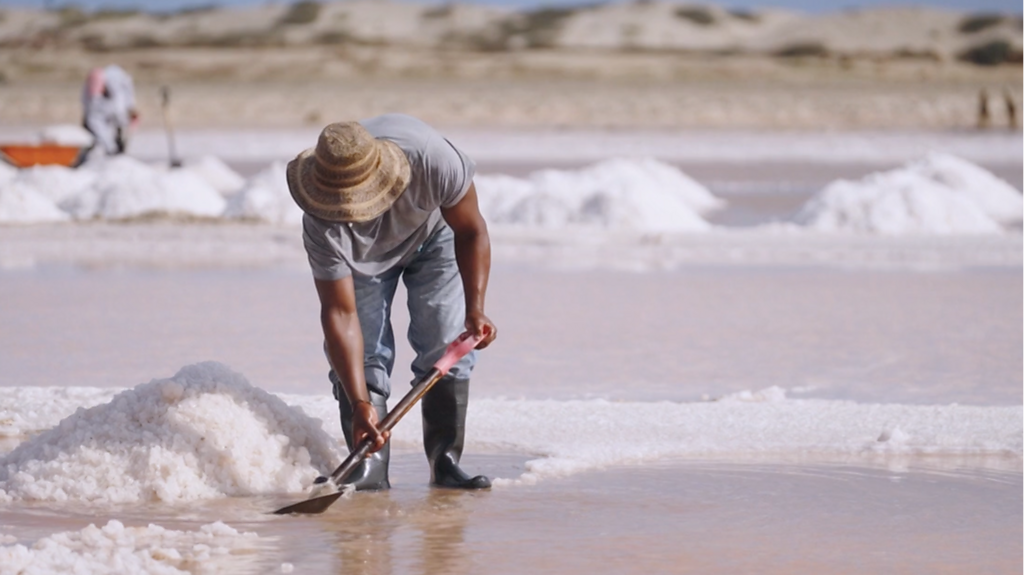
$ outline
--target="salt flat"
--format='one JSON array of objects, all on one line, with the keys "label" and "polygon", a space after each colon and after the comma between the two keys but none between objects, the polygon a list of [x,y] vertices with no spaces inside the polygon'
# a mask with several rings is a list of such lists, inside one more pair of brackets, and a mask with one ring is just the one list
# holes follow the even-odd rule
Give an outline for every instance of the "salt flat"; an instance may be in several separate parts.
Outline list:
[{"label": "salt flat", "polygon": [[[483,355],[473,383],[467,465],[497,479],[490,493],[455,493],[427,488],[416,412],[395,429],[394,490],[345,498],[320,518],[276,518],[266,512],[303,497],[302,477],[317,473],[295,452],[266,450],[286,438],[307,445],[318,464],[339,451],[340,429],[326,383],[315,297],[296,225],[156,216],[130,219],[0,226],[0,386],[1,478],[0,565],[98,568],[110,557],[151,570],[224,570],[247,573],[338,570],[372,573],[424,570],[519,572],[524,564],[572,573],[616,573],[639,567],[656,572],[858,572],[867,569],[896,573],[1014,571],[1021,554],[1021,235],[1013,226],[991,235],[898,235],[825,233],[778,224],[681,234],[593,228],[573,231],[492,226],[495,262],[488,308],[502,335]],[[887,146],[911,160],[930,145],[927,134],[846,139],[850,158],[879,160]],[[978,161],[1003,155],[1000,137],[975,139],[935,137]],[[748,140],[785,165],[834,166],[830,151],[797,161],[771,149],[792,135]],[[679,159],[701,155],[700,140],[675,136]],[[481,138],[477,149],[500,165],[500,139]],[[401,345],[395,381],[405,381],[410,351]],[[734,158],[725,144],[710,152],[719,169]],[[192,442],[206,433],[225,444],[198,450]],[[192,388],[181,368],[209,379],[209,386]],[[316,421],[314,434],[288,423],[301,415]],[[147,440],[126,431],[130,421],[149,429]],[[229,441],[233,429],[268,441]],[[403,306],[396,306],[396,331],[405,329]]]},{"label": "salt flat", "polygon": [[[495,477],[497,488],[483,495],[428,490],[415,412],[395,429],[394,490],[344,499],[322,518],[270,518],[266,511],[304,497],[282,487],[244,497],[232,486],[222,495],[177,504],[148,496],[125,503],[102,502],[108,470],[122,483],[147,477],[155,492],[196,480],[209,487],[257,462],[280,464],[277,455],[255,457],[250,443],[228,442],[210,471],[188,463],[192,448],[176,453],[202,424],[186,417],[145,441],[130,439],[108,447],[135,451],[147,461],[183,456],[177,471],[149,464],[122,470],[88,464],[120,404],[109,403],[116,393],[153,380],[158,387],[182,366],[204,359],[219,359],[317,420],[336,450],[341,432],[326,385],[313,288],[299,261],[240,270],[237,265],[162,269],[115,258],[98,267],[45,264],[0,272],[3,382],[7,386],[0,405],[4,451],[42,449],[65,454],[74,474],[24,465],[23,457],[2,460],[27,474],[44,473],[48,480],[25,487],[74,486],[71,499],[4,503],[0,553],[7,565],[99,566],[111,555],[155,560],[148,569],[203,565],[246,573],[347,568],[386,572],[421,566],[455,571],[491,565],[498,573],[535,562],[572,573],[614,573],[638,564],[664,572],[730,573],[747,568],[780,573],[811,566],[818,572],[843,573],[868,565],[890,572],[1010,570],[1020,558],[1020,267],[935,269],[812,266],[683,266],[674,271],[561,270],[522,264],[500,264],[494,272],[489,310],[502,329],[501,340],[483,356],[475,381],[466,465]],[[218,413],[216,424],[230,430],[255,419],[235,393],[195,395],[198,413]],[[106,408],[107,417],[71,418],[65,427],[51,427],[80,407]],[[19,494],[9,475],[0,486]],[[412,356],[401,346],[399,366]]]}]

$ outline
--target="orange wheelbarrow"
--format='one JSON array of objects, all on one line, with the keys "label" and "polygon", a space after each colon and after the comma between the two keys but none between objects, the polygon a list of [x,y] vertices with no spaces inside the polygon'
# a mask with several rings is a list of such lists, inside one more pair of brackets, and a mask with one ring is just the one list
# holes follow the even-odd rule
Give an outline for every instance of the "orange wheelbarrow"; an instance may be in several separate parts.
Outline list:
[{"label": "orange wheelbarrow", "polygon": [[0,158],[18,168],[24,168],[39,165],[59,165],[69,167],[76,167],[82,160],[89,147],[69,146],[54,144],[40,144],[36,145],[20,144],[0,144]]}]

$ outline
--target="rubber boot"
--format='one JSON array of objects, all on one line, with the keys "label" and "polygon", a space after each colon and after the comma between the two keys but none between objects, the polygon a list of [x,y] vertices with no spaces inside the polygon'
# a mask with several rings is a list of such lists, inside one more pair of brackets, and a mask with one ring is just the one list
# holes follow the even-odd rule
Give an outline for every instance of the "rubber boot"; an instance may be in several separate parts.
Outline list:
[{"label": "rubber boot", "polygon": [[[386,442],[383,448],[364,459],[345,480],[345,484],[354,484],[357,491],[390,489],[388,469],[390,450],[390,442]],[[350,452],[356,450],[352,438],[352,408],[345,394],[341,392],[336,394],[339,404],[341,424],[347,445]],[[378,422],[382,421],[387,413],[386,398],[381,395],[369,390],[369,398],[376,411],[378,418]]]},{"label": "rubber boot", "polygon": [[487,477],[482,475],[471,477],[460,468],[459,464],[464,444],[469,385],[469,380],[457,380],[446,377],[438,381],[422,399],[422,416],[424,447],[431,471],[431,483],[437,486],[461,489],[482,489],[491,487],[491,482]]}]

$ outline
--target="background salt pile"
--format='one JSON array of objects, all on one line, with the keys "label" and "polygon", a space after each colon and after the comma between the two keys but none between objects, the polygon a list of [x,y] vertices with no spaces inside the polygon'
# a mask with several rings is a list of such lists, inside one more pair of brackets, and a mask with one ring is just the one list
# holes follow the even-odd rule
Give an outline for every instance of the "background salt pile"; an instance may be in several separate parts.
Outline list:
[{"label": "background salt pile", "polygon": [[481,210],[490,223],[528,227],[557,228],[577,226],[657,232],[680,232],[703,231],[712,227],[700,216],[723,205],[723,201],[715,197],[703,186],[676,168],[652,159],[610,159],[579,170],[544,170],[533,173],[526,179],[503,176],[478,176],[476,180]]},{"label": "background salt pile", "polygon": [[[77,170],[56,166],[37,167],[21,170],[0,166],[0,222],[19,223],[97,219],[124,219],[153,214],[162,214],[256,220],[285,225],[300,225],[302,213],[290,198],[285,179],[285,163],[276,162],[246,181],[215,157],[207,156],[176,170],[152,167],[125,156],[87,163]],[[567,225],[645,231],[701,231],[711,228],[701,215],[724,204],[705,188],[672,166],[653,160],[611,159],[580,170],[542,170],[525,179],[481,175],[477,179],[482,211],[493,224],[523,227],[563,227]]]},{"label": "background salt pile", "polygon": [[[251,220],[289,226],[299,226],[302,214],[291,199],[285,180],[285,163],[276,161],[246,181],[215,156],[204,156],[178,170],[151,166],[125,156],[88,162],[77,170],[52,165],[19,170],[0,163],[0,224],[100,219],[127,219],[154,214]],[[614,158],[575,170],[540,170],[524,178],[481,174],[476,179],[481,211],[491,225],[517,229],[586,229],[681,233],[705,232],[714,228],[703,217],[725,203],[676,167],[653,159]],[[997,234],[1020,223],[1024,209],[1021,193],[983,168],[955,156],[935,153],[893,170],[871,174],[858,181],[839,180],[828,185],[806,203],[793,219],[795,224],[810,231],[895,235],[918,234]]]},{"label": "background salt pile", "polygon": [[220,161],[213,158],[202,159],[198,169],[160,170],[125,155],[89,162],[77,169],[55,166],[37,166],[19,170],[5,169],[0,175],[0,222],[29,223],[48,221],[103,219],[124,219],[154,214],[220,217],[226,206],[225,198],[214,186],[223,181],[223,174],[230,171],[225,165],[215,173],[210,167]]},{"label": "background salt pile", "polygon": [[240,186],[240,191],[230,199],[223,216],[228,218],[256,220],[285,225],[301,225],[302,213],[291,197],[286,180],[286,165],[282,162],[275,162]]},{"label": "background salt pile", "polygon": [[1019,223],[1024,215],[1024,204],[1021,193],[989,172],[969,162],[947,154],[933,153],[923,159],[894,170],[872,174],[858,181],[839,180],[828,185],[805,205],[795,218],[796,222],[815,230],[889,234],[981,234],[1000,233],[1004,226]]},{"label": "background salt pile", "polygon": [[53,428],[24,442],[0,460],[0,501],[73,501],[103,503],[154,501],[169,503],[232,496],[303,491],[319,473],[331,470],[340,460],[336,440],[323,430],[321,421],[309,417],[273,395],[251,386],[242,376],[215,362],[186,366],[172,378],[156,380],[118,394],[107,403],[76,411]]}]

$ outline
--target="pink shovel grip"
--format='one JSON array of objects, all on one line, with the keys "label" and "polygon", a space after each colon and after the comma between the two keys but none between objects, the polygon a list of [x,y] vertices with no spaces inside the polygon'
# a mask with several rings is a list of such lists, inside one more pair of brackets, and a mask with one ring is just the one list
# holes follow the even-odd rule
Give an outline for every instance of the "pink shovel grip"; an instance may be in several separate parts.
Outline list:
[{"label": "pink shovel grip", "polygon": [[474,336],[468,331],[462,333],[458,338],[448,345],[444,354],[433,366],[437,370],[444,375],[463,357],[473,350],[476,346],[483,338],[482,336]]}]

